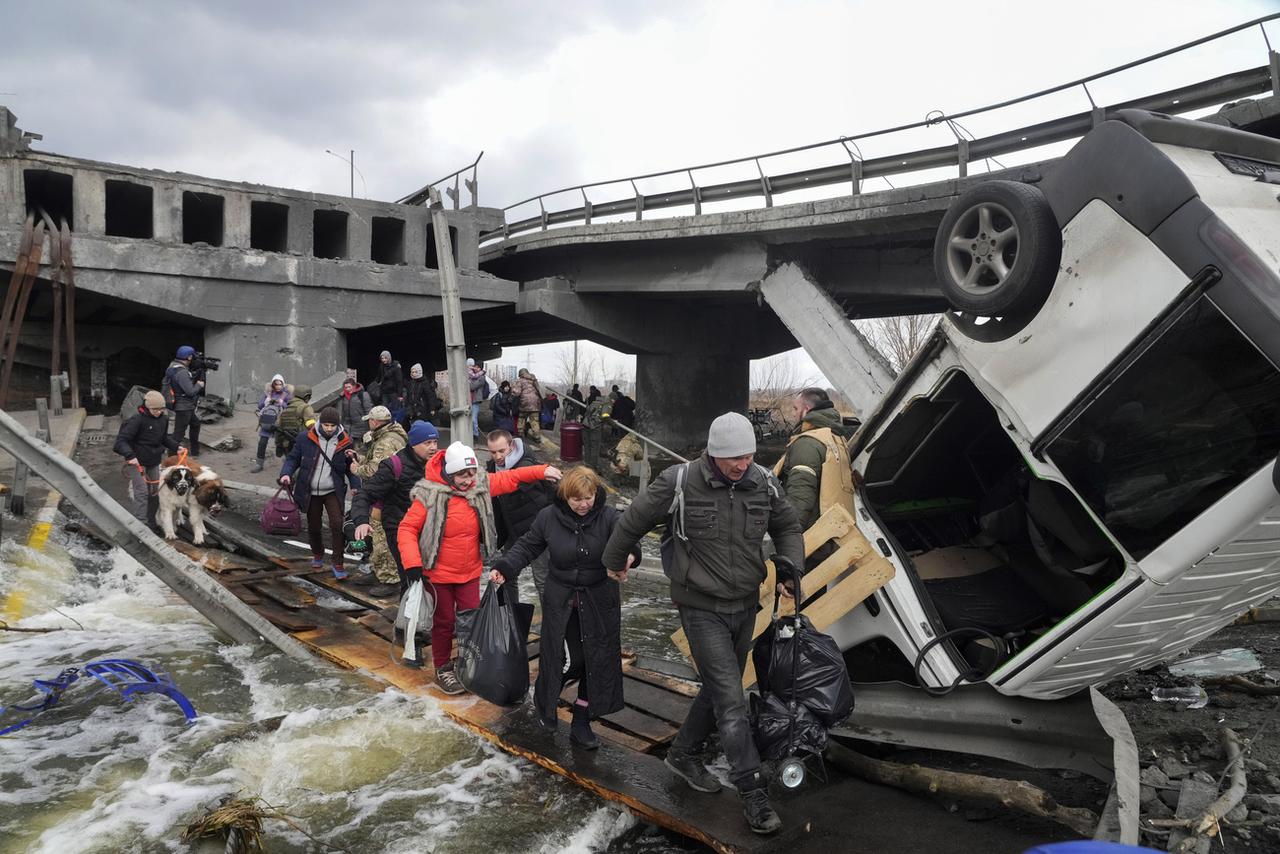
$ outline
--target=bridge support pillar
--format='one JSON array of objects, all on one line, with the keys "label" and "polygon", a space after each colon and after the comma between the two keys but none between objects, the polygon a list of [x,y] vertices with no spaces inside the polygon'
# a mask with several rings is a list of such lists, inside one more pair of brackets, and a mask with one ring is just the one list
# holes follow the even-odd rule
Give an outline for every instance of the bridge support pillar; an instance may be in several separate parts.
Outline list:
[{"label": "bridge support pillar", "polygon": [[256,403],[273,374],[281,373],[288,383],[312,385],[346,368],[347,349],[344,332],[327,327],[255,325],[250,324],[209,325],[205,331],[204,345],[206,354],[223,359],[220,370],[208,374],[207,390],[234,402],[242,401]]},{"label": "bridge support pillar", "polygon": [[749,358],[737,355],[639,354],[636,361],[637,430],[676,451],[705,448],[707,431],[713,418],[727,411],[745,412],[748,404],[749,378]]}]

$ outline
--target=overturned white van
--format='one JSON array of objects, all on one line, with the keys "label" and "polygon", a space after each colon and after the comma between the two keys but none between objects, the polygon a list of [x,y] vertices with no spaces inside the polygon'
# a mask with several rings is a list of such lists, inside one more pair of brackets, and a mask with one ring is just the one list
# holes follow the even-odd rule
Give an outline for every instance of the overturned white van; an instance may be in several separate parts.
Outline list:
[{"label": "overturned white van", "polygon": [[856,518],[865,536],[895,564],[897,576],[829,629],[856,664],[859,652],[883,665],[893,647],[921,685],[934,691],[983,681],[1005,695],[1060,698],[1128,671],[1173,656],[1280,590],[1280,497],[1276,481],[1280,434],[1280,140],[1142,111],[1123,111],[1088,133],[1038,186],[995,181],[977,185],[955,200],[939,229],[933,260],[951,312],[852,441]]}]

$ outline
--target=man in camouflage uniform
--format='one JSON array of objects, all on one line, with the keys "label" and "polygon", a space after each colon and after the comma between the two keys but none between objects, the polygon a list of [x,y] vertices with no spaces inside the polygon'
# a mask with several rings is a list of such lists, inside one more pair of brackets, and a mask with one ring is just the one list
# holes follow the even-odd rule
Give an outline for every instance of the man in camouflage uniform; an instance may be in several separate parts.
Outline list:
[{"label": "man in camouflage uniform", "polygon": [[583,431],[583,461],[585,465],[594,468],[598,468],[601,448],[603,426],[607,423],[611,413],[611,405],[608,398],[599,397],[588,405],[582,419]]},{"label": "man in camouflage uniform", "polygon": [[[381,462],[407,446],[407,435],[403,427],[392,419],[392,414],[386,406],[379,405],[372,408],[364,418],[370,428],[363,439],[369,447],[360,454],[360,460],[353,470],[363,478],[373,477]],[[374,522],[371,526],[373,545],[372,557],[373,579],[359,579],[352,583],[372,585],[369,591],[374,596],[390,596],[399,592],[400,584],[398,569],[395,560],[390,551],[380,517],[381,508],[373,508],[370,515]]]}]

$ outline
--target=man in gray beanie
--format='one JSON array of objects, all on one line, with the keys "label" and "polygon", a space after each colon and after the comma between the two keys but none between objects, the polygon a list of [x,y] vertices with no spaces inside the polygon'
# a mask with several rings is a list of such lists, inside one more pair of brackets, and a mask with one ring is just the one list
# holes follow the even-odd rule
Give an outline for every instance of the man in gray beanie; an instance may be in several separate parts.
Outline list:
[{"label": "man in gray beanie", "polygon": [[671,579],[671,597],[676,606],[703,684],[665,760],[670,770],[697,791],[713,792],[721,788],[717,779],[709,773],[699,756],[713,728],[717,729],[750,828],[757,833],[773,833],[782,823],[771,807],[751,729],[742,682],[745,663],[752,641],[760,586],[766,577],[762,537],[769,532],[779,559],[801,567],[805,558],[801,522],[774,475],[754,462],[755,433],[746,416],[730,412],[717,417],[710,426],[706,452],[696,461],[668,468],[622,515],[603,553],[603,563],[615,579],[625,580],[627,555],[642,536],[662,522],[668,522],[661,549],[665,574]]}]

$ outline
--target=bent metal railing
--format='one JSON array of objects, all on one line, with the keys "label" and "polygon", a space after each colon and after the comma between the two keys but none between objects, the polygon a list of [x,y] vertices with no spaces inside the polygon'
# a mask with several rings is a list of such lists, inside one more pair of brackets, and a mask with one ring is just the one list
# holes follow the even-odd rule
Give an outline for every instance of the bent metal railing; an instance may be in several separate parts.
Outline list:
[{"label": "bent metal railing", "polygon": [[[1133,108],[1180,114],[1267,92],[1280,96],[1280,55],[1272,47],[1264,24],[1280,18],[1278,12],[1097,73],[1013,99],[952,114],[932,111],[925,120],[761,154],[611,180],[586,183],[533,196],[503,208],[507,221],[501,229],[480,235],[482,243],[506,239],[516,234],[571,223],[590,225],[595,217],[631,214],[642,221],[645,211],[692,206],[694,215],[701,215],[704,203],[762,196],[766,208],[773,206],[775,195],[795,190],[849,183],[853,196],[861,192],[863,181],[942,167],[958,167],[959,178],[967,176],[969,163],[1078,138],[1119,110]],[[1097,106],[1088,84],[1254,27],[1260,29],[1268,54],[1268,64],[1109,106]],[[1089,110],[976,139],[958,121],[1077,88],[1081,89],[1090,106]],[[863,159],[857,141],[944,124],[957,139],[954,144],[867,159]],[[766,173],[762,160],[830,147],[839,147],[844,155],[840,164],[772,175]],[[752,163],[760,177],[699,186],[695,172]],[[673,176],[687,176],[688,189],[644,194],[635,182]],[[592,203],[586,191],[615,184],[630,184],[633,196]],[[581,194],[583,202],[575,207],[548,211],[546,200],[565,193]],[[538,214],[510,222],[509,212],[537,203]]]},{"label": "bent metal railing", "polygon": [[[449,196],[454,210],[460,209],[460,192],[459,181],[463,182],[471,197],[469,207],[476,207],[478,203],[478,165],[484,154],[483,149],[473,162],[433,182],[406,196],[396,200],[397,204],[425,205],[428,201],[430,189],[444,184],[444,192]],[[470,178],[460,177],[469,170],[471,174]],[[452,178],[453,186],[447,184]]]}]

